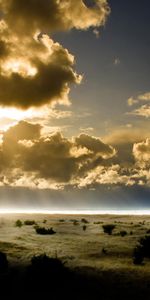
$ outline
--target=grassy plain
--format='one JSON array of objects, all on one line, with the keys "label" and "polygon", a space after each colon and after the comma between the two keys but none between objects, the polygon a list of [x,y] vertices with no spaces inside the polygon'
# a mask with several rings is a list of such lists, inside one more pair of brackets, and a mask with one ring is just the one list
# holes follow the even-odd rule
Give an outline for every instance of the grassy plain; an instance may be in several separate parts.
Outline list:
[{"label": "grassy plain", "polygon": [[[150,228],[150,216],[96,215],[46,215],[36,214],[34,215],[18,214],[4,215],[0,215],[0,251],[6,252],[10,267],[20,265],[25,266],[29,264],[33,255],[39,255],[44,253],[50,257],[57,257],[63,261],[67,267],[83,275],[89,276],[93,282],[99,281],[103,285],[102,289],[106,290],[110,288],[110,291],[100,298],[92,298],[95,299],[111,299],[118,297],[115,295],[120,295],[119,290],[127,290],[127,296],[120,297],[125,300],[128,295],[129,299],[150,299],[146,297],[150,290],[150,260],[145,259],[143,264],[138,266],[133,264],[133,248],[137,245],[140,238],[145,236]],[[31,225],[24,225],[25,220],[34,220],[37,226],[48,228],[53,228],[57,233],[53,235],[40,235],[35,232],[35,224]],[[115,228],[111,236],[103,232],[103,226],[104,224],[115,224]],[[19,227],[15,225],[18,219],[22,221],[23,226]],[[120,231],[126,231],[126,236],[120,236]],[[86,225],[86,229],[82,230],[84,225]],[[86,223],[81,219],[86,219]]]}]

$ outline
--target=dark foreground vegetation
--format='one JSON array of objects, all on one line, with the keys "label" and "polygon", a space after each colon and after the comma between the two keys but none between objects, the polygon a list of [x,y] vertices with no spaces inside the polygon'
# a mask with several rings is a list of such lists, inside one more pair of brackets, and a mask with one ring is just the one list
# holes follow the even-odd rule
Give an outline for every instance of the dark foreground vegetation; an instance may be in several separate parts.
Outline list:
[{"label": "dark foreground vegetation", "polygon": [[149,299],[150,293],[150,280],[136,278],[136,276],[130,278],[122,274],[118,274],[114,272],[105,272],[91,268],[86,267],[71,269],[67,267],[65,263],[58,258],[52,258],[44,254],[37,256],[33,256],[29,265],[27,266],[11,266],[5,253],[0,252],[0,287],[1,299],[77,299],[81,300],[93,299],[105,300],[120,299],[142,299]]}]

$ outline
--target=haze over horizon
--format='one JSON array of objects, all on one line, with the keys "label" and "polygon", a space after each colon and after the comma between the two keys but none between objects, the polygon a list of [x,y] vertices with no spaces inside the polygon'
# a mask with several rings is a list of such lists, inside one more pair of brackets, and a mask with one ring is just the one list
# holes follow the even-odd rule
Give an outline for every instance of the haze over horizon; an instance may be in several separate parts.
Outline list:
[{"label": "haze over horizon", "polygon": [[149,66],[150,38],[149,34],[150,22],[149,14],[150,4],[147,0],[126,1],[114,0],[36,0],[0,0],[0,7],[0,209],[23,209],[68,211],[85,210],[148,210],[150,206],[150,106],[150,70]]}]

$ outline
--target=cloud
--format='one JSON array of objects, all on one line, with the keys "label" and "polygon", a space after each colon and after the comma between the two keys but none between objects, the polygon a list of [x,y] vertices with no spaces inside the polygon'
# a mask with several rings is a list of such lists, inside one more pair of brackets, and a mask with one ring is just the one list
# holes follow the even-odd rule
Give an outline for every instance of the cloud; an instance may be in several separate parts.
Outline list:
[{"label": "cloud", "polygon": [[145,165],[149,165],[150,167],[150,140],[148,137],[146,140],[139,143],[135,143],[133,147],[133,153],[135,158],[138,163],[140,163],[141,166]]},{"label": "cloud", "polygon": [[[123,137],[120,131],[120,139],[118,134],[114,134],[111,139],[108,136],[106,143],[106,137],[103,142],[100,138],[86,134],[81,134],[77,137],[69,138],[64,137],[60,132],[55,132],[51,134],[42,134],[43,130],[42,126],[38,124],[32,124],[21,120],[19,123],[2,133],[2,140],[0,148],[0,170],[1,186],[22,187],[45,189],[62,189],[66,187],[73,187],[78,189],[83,188],[94,188],[100,185],[111,186],[120,186],[143,185],[149,186],[150,182],[149,162],[150,160],[150,138],[143,141],[132,132],[132,136],[126,133]],[[113,142],[110,145],[110,140]]]},{"label": "cloud", "polygon": [[113,62],[114,65],[116,66],[120,65],[121,62],[119,58],[117,57],[116,57]]},{"label": "cloud", "polygon": [[147,105],[143,105],[129,113],[130,114],[143,117],[148,118],[150,117],[150,105],[146,104]]},{"label": "cloud", "polygon": [[105,23],[107,17],[110,12],[107,0],[96,0],[92,7],[88,7],[85,3],[85,1],[79,0],[62,0],[64,1],[56,0],[49,0],[45,1],[41,0],[33,1],[35,0],[28,0],[28,4],[25,0],[20,1],[18,0],[2,0],[1,3],[2,10],[4,11],[7,24],[16,31],[31,32],[35,32],[36,30],[45,31],[68,30],[72,28],[82,29],[86,29],[92,26],[99,26]]},{"label": "cloud", "polygon": [[[150,104],[146,104],[142,105],[130,112],[127,113],[129,114],[143,117],[148,118],[150,117]],[[146,92],[148,93],[141,94],[136,97],[137,98],[131,97],[127,100],[128,106],[133,106],[134,104],[138,104],[142,102],[150,102],[150,92]]]},{"label": "cloud", "polygon": [[127,102],[129,107],[130,106],[131,106],[139,102],[137,101],[139,100],[132,98],[134,97],[129,97],[131,98],[128,98]]},{"label": "cloud", "polygon": [[117,185],[119,184],[128,186],[129,185],[133,185],[135,182],[130,176],[121,174],[121,167],[118,165],[113,165],[108,167],[100,166],[96,167],[95,169],[90,171],[84,179],[80,182],[79,187],[83,187],[91,185],[99,184],[100,185]]},{"label": "cloud", "polygon": [[142,101],[150,101],[150,92],[146,92],[148,93],[141,94],[136,97],[137,98],[132,97],[128,98],[127,102],[129,106],[131,106],[138,103]]},{"label": "cloud", "polygon": [[109,158],[115,155],[115,151],[114,151],[113,147],[110,146],[102,142],[99,138],[95,138],[94,136],[90,136],[87,134],[82,134],[74,140],[78,146],[84,147],[93,152],[96,154],[98,154],[102,157],[105,158]]},{"label": "cloud", "polygon": [[41,0],[28,0],[28,4],[26,0],[1,0],[0,5],[1,18],[0,23],[0,31],[1,35],[0,44],[0,105],[5,106],[13,106],[25,109],[34,106],[40,106],[48,103],[53,104],[57,102],[64,104],[69,103],[69,93],[71,84],[80,84],[82,76],[78,75],[74,69],[74,57],[64,48],[58,43],[55,42],[50,36],[57,31],[67,31],[73,28],[85,30],[91,27],[98,27],[104,25],[110,12],[108,4],[106,0],[95,0],[95,5],[89,7],[81,0],[63,0],[65,1],[49,0],[45,1]]},{"label": "cloud", "polygon": [[[33,49],[29,48],[28,51],[31,50],[33,57],[30,58],[30,64],[27,58],[21,58],[20,63],[16,65],[18,58],[7,58],[7,60],[3,62],[1,67],[2,69],[0,76],[0,84],[1,88],[0,93],[0,104],[8,106],[14,106],[26,109],[32,106],[39,106],[57,101],[61,103],[68,103],[68,95],[70,90],[69,85],[72,83],[80,83],[81,79],[81,76],[79,76],[73,71],[72,67],[74,62],[74,58],[69,54],[67,50],[57,43],[55,43],[45,35],[40,39],[39,43],[43,43],[45,38],[48,42],[48,46],[43,44],[43,55],[48,52],[47,60],[45,63],[41,57],[40,59],[40,54],[34,54]],[[36,70],[34,75],[31,74],[32,70]]]},{"label": "cloud", "polygon": [[106,144],[110,144],[115,148],[117,153],[115,154],[117,155],[112,158],[113,163],[122,165],[128,167],[134,165],[135,159],[133,153],[133,145],[140,142],[149,135],[149,128],[144,127],[143,129],[141,125],[140,129],[139,127],[135,127],[129,128],[131,127],[122,128],[118,128],[114,129],[106,136],[103,139]]},{"label": "cloud", "polygon": [[[70,139],[63,137],[61,133],[57,132],[50,135],[44,136],[42,134],[42,127],[38,124],[31,124],[21,120],[17,125],[13,126],[3,133],[3,137],[0,154],[1,176],[5,185],[17,186],[17,184],[22,184],[26,182],[27,186],[43,187],[59,186],[61,187],[67,184],[73,184],[78,177],[79,181],[91,170],[102,164],[106,160],[115,155],[115,148],[105,144],[99,139],[95,137],[83,134],[77,137]],[[29,185],[29,178],[32,179],[32,184]]]},{"label": "cloud", "polygon": [[93,32],[97,39],[100,37],[100,33],[98,29],[96,28],[94,28]]}]

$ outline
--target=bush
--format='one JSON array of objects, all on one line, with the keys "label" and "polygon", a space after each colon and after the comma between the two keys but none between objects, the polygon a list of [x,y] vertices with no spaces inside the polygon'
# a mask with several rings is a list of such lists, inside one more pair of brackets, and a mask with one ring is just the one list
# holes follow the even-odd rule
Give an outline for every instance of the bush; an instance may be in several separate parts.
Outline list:
[{"label": "bush", "polygon": [[15,223],[15,226],[18,227],[22,227],[23,225],[22,221],[18,219]]},{"label": "bush", "polygon": [[88,220],[87,220],[84,218],[82,218],[81,221],[82,223],[87,224],[89,223]]},{"label": "bush", "polygon": [[113,234],[112,233],[112,232],[116,226],[117,225],[111,224],[107,224],[102,226],[105,234],[106,233],[109,235]]},{"label": "bush", "polygon": [[42,255],[34,256],[33,256],[31,260],[31,264],[34,269],[43,270],[47,269],[51,269],[55,272],[59,271],[60,270],[64,267],[64,265],[60,259],[56,258],[51,258],[49,257],[45,254],[40,254]]},{"label": "bush", "polygon": [[28,226],[34,225],[37,223],[33,220],[25,220],[24,223],[24,225],[30,225]]},{"label": "bush", "polygon": [[134,250],[133,257],[133,263],[136,264],[141,264],[146,256],[146,258],[150,258],[150,236],[144,236],[146,237],[142,237],[139,241],[139,245],[136,246]]},{"label": "bush", "polygon": [[133,263],[136,265],[141,265],[144,259],[142,248],[141,246],[136,246],[138,247],[135,247],[133,254]]},{"label": "bush", "polygon": [[127,231],[123,230],[121,231],[120,232],[120,236],[124,237],[125,236],[127,235]]},{"label": "bush", "polygon": [[139,242],[141,247],[142,251],[144,257],[150,258],[150,236],[146,236],[142,238],[141,238]]},{"label": "bush", "polygon": [[46,224],[47,222],[46,218],[45,220],[44,218],[43,223]]},{"label": "bush", "polygon": [[103,254],[107,254],[107,250],[104,248],[102,248],[102,252]]},{"label": "bush", "polygon": [[6,254],[2,252],[0,252],[0,272],[3,272],[7,270],[8,268],[8,262]]},{"label": "bush", "polygon": [[83,231],[86,231],[87,226],[85,225],[83,225],[82,229],[83,227]]},{"label": "bush", "polygon": [[37,234],[46,235],[52,235],[56,233],[53,229],[52,227],[47,229],[45,227],[41,227],[37,226],[35,228]]},{"label": "bush", "polygon": [[64,219],[60,219],[60,220],[58,221],[62,223],[66,221]]}]

